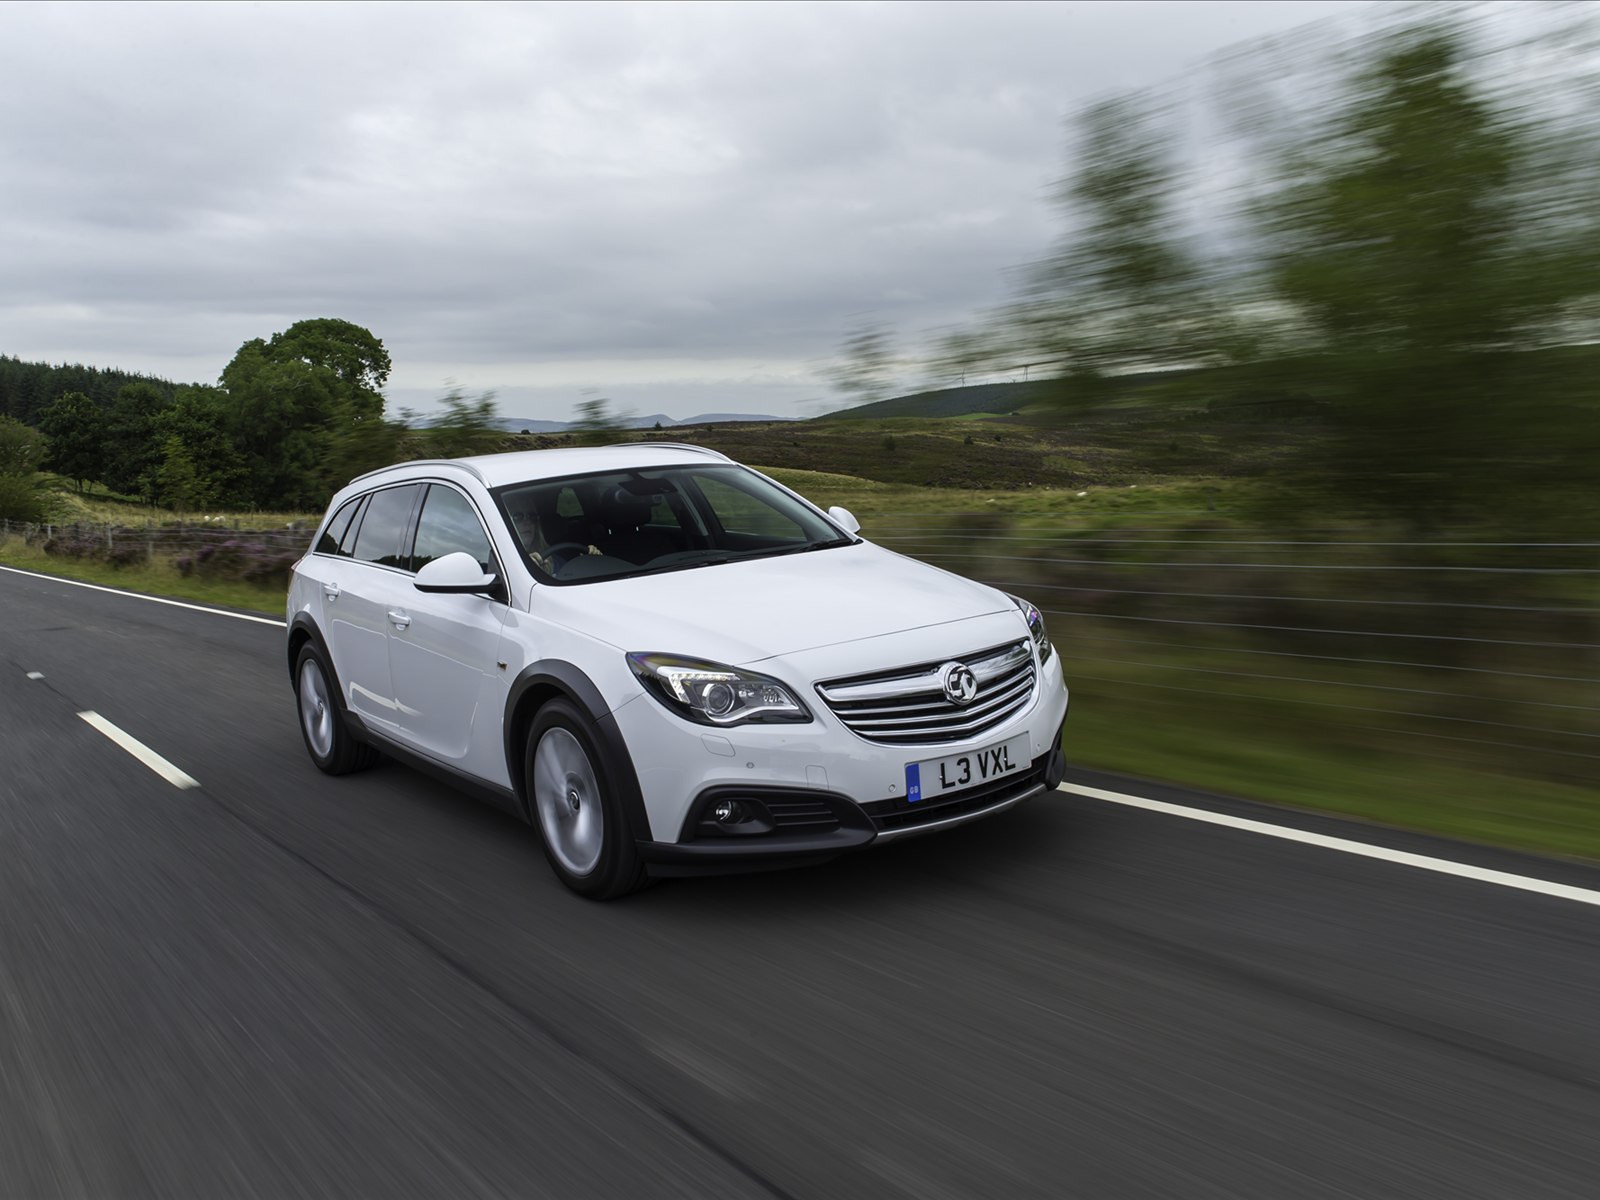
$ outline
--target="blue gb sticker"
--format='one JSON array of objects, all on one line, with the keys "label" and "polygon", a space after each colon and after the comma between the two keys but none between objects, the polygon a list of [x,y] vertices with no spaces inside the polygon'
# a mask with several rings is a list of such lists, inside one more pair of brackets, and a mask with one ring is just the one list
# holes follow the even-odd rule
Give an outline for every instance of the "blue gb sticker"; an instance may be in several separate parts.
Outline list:
[{"label": "blue gb sticker", "polygon": [[914,763],[906,765],[906,797],[908,802],[913,803],[920,801],[922,797],[921,789],[919,764]]}]

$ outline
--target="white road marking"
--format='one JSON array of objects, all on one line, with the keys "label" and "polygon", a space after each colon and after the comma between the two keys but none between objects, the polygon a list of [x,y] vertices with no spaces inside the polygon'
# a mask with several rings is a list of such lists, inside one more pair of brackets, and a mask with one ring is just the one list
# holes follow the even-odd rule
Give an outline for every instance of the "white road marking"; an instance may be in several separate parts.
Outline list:
[{"label": "white road marking", "polygon": [[285,621],[259,616],[235,612],[114,588],[48,575],[7,566],[0,565],[0,571],[18,574],[55,583],[59,583],[201,612],[284,628]]},{"label": "white road marking", "polygon": [[30,680],[39,680],[45,678],[41,672],[34,671],[26,672],[26,677]]},{"label": "white road marking", "polygon": [[1600,907],[1600,890],[1588,889],[1403,851],[1186,806],[1080,785],[1063,783],[1060,790],[1086,797],[1174,816],[1439,873]]},{"label": "white road marking", "polygon": [[153,750],[92,710],[78,712],[80,718],[107,737],[147,767],[180,789],[199,788],[199,783]]}]

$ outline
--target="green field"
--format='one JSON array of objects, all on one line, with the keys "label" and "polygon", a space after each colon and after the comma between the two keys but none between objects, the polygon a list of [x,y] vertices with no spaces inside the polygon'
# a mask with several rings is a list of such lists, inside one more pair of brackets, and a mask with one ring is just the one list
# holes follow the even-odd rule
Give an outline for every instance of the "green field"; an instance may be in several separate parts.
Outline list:
[{"label": "green field", "polygon": [[[1600,859],[1600,802],[1591,781],[1600,746],[1597,572],[1590,549],[1489,550],[1457,543],[1495,540],[1476,530],[1425,541],[1373,523],[1331,522],[1289,536],[1263,522],[1264,482],[1293,433],[1195,415],[1192,422],[1117,411],[1076,427],[1029,415],[861,419],[672,430],[673,440],[702,442],[756,465],[821,505],[844,504],[861,519],[866,537],[1027,596],[1044,610],[1074,693],[1066,743],[1070,760],[1084,765],[1504,845]],[[175,551],[155,550],[131,566],[59,557],[12,536],[0,543],[0,562],[139,590],[279,614],[283,587],[180,574]],[[178,517],[106,499],[68,499],[82,520],[133,528]],[[316,521],[304,513],[225,516],[241,539]]]}]

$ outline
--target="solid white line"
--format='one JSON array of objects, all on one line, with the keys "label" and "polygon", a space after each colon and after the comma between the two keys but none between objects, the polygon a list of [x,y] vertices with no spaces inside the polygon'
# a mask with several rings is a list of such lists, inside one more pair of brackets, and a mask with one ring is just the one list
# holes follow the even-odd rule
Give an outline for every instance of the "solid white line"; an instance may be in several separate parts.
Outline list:
[{"label": "solid white line", "polygon": [[271,618],[240,613],[148,595],[141,593],[78,581],[7,566],[0,565],[0,570],[56,583],[60,583],[201,612],[280,627],[285,625],[284,621]]},{"label": "solid white line", "polygon": [[200,787],[198,782],[151,749],[94,711],[88,710],[78,713],[80,718],[107,737],[147,767],[177,787],[183,789]]},{"label": "solid white line", "polygon": [[1360,856],[1596,906],[1600,906],[1600,891],[1470,865],[1214,812],[1076,784],[1062,784],[1060,790],[1095,799]]}]

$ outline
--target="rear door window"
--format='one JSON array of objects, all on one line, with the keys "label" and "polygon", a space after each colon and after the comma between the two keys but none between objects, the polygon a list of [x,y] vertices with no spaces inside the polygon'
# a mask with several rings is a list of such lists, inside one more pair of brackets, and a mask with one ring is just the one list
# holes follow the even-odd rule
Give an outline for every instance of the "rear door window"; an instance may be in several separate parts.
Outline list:
[{"label": "rear door window", "polygon": [[354,547],[354,557],[358,560],[385,566],[405,569],[406,561],[402,556],[402,539],[408,528],[420,485],[412,484],[383,490],[373,494],[361,523]]}]

